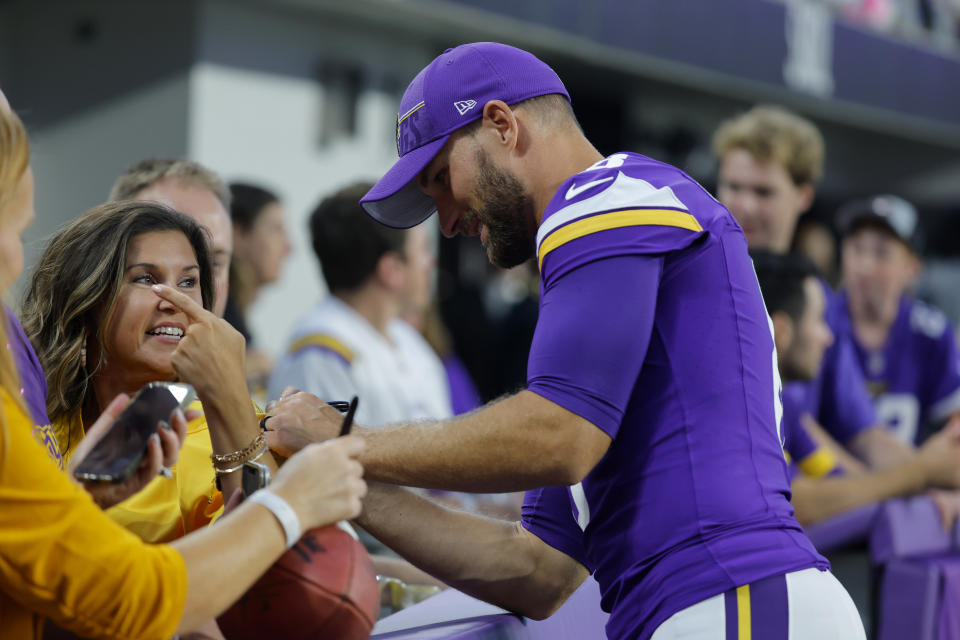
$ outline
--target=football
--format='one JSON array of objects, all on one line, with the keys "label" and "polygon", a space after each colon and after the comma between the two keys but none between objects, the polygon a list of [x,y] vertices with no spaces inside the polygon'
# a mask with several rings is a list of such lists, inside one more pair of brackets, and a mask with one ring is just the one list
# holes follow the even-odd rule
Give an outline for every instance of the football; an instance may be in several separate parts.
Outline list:
[{"label": "football", "polygon": [[228,640],[274,638],[336,638],[344,640],[368,639],[378,615],[380,597],[375,571],[368,553],[346,524],[322,527],[308,531],[295,546],[286,552],[238,601],[217,619],[220,629]]}]

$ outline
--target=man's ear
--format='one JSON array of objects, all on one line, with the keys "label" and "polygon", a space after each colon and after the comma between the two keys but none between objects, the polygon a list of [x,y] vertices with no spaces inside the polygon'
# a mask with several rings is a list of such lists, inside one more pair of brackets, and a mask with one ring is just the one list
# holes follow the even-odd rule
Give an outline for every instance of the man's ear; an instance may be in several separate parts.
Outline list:
[{"label": "man's ear", "polygon": [[234,224],[232,229],[233,241],[233,250],[234,254],[247,255],[250,249],[249,244],[252,234],[248,231],[241,229],[238,225]]},{"label": "man's ear", "polygon": [[771,316],[774,329],[774,337],[775,345],[779,359],[784,358],[793,341],[794,325],[793,321],[788,314],[782,311],[775,311]]},{"label": "man's ear", "polygon": [[484,105],[483,112],[482,128],[495,134],[497,141],[509,150],[516,146],[519,139],[519,124],[515,113],[507,104],[500,100],[491,100]]},{"label": "man's ear", "polygon": [[378,259],[375,271],[375,275],[379,283],[385,288],[392,291],[402,288],[406,277],[405,265],[402,257],[395,251],[387,251]]},{"label": "man's ear", "polygon": [[815,191],[812,183],[805,183],[797,186],[797,190],[799,215],[802,215],[808,212],[812,205],[814,199]]},{"label": "man's ear", "polygon": [[912,249],[908,249],[908,253],[907,268],[905,276],[908,289],[913,289],[915,286],[923,270],[923,261],[914,253]]}]

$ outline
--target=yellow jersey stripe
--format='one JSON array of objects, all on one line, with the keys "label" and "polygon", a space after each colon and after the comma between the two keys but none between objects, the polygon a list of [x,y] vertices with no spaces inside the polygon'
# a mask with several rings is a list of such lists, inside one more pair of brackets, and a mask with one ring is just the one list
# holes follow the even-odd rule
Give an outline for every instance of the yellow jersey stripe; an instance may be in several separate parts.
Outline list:
[{"label": "yellow jersey stripe", "polygon": [[339,340],[331,336],[322,334],[312,334],[300,338],[292,343],[289,349],[289,353],[293,354],[312,346],[326,348],[337,353],[349,363],[353,361],[354,355],[353,351]]},{"label": "yellow jersey stripe", "polygon": [[744,585],[736,589],[738,625],[738,640],[751,640],[751,609],[749,585]]},{"label": "yellow jersey stripe", "polygon": [[399,140],[400,134],[400,125],[408,118],[414,113],[425,106],[425,102],[421,102],[401,117],[398,118],[397,125],[397,137]]},{"label": "yellow jersey stripe", "polygon": [[697,232],[703,231],[697,219],[688,213],[670,209],[631,209],[611,212],[580,219],[558,229],[544,239],[539,248],[538,255],[538,265],[542,269],[543,261],[547,254],[570,241],[600,231],[631,226],[653,225],[679,227]]},{"label": "yellow jersey stripe", "polygon": [[798,462],[798,465],[802,472],[812,477],[821,477],[830,473],[837,465],[837,460],[831,451],[825,447],[821,447]]}]

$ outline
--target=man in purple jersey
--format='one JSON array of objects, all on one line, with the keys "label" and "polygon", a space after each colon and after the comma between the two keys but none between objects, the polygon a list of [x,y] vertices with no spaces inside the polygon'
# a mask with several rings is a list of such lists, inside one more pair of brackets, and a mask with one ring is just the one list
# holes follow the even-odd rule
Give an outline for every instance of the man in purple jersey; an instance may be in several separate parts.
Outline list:
[{"label": "man in purple jersey", "polygon": [[[812,123],[779,107],[759,106],[724,123],[714,135],[714,150],[719,162],[717,197],[730,211],[744,230],[750,249],[783,254],[789,252],[797,220],[812,204],[816,184],[822,174],[824,150],[822,137]],[[835,342],[825,353],[821,369],[812,382],[790,382],[790,393],[801,396],[807,412],[816,423],[811,428],[821,442],[835,440],[873,468],[890,467],[910,457],[910,450],[897,441],[878,421],[870,399],[864,390],[863,375],[857,363],[848,333],[837,332]],[[839,446],[834,452],[851,466],[861,466]],[[833,295],[824,282],[823,289],[829,300]],[[819,424],[829,433],[830,438],[823,436]]]},{"label": "man in purple jersey", "polygon": [[[741,230],[727,210],[680,170],[630,152],[602,157],[580,131],[563,84],[551,69],[527,52],[496,43],[475,43],[447,50],[414,78],[402,99],[397,122],[399,161],[360,202],[372,217],[392,227],[415,226],[437,210],[444,235],[479,235],[493,263],[511,268],[535,256],[541,275],[540,315],[529,357],[527,389],[459,418],[360,432],[368,442],[364,462],[370,481],[479,492],[528,489],[522,523],[500,522],[448,511],[404,491],[382,486],[371,492],[361,524],[420,567],[468,593],[534,617],[548,616],[591,572],[600,584],[610,638],[864,638],[856,608],[793,518],[779,432],[779,384],[771,330]],[[266,423],[270,445],[282,453],[337,434],[340,415],[309,394],[288,390]]]},{"label": "man in purple jersey", "polygon": [[[960,483],[960,419],[918,449],[918,454],[891,468],[873,472],[846,474],[828,447],[814,443],[803,423],[803,407],[785,390],[783,396],[783,413],[782,428],[791,481],[792,500],[798,521],[806,525],[871,502],[918,493],[926,489],[941,487],[956,488]],[[816,270],[805,258],[797,255],[777,255],[764,252],[752,254],[764,299],[774,327],[780,373],[784,382],[811,380],[819,369],[824,352],[834,338],[826,322],[826,303]]]},{"label": "man in purple jersey", "polygon": [[911,204],[895,196],[881,195],[847,204],[838,214],[843,232],[842,251],[843,288],[831,303],[828,318],[832,328],[849,334],[880,420],[904,443],[917,444],[921,437],[921,428],[931,423],[941,424],[960,411],[960,366],[953,328],[943,313],[906,295],[922,267],[915,251],[919,217]]}]

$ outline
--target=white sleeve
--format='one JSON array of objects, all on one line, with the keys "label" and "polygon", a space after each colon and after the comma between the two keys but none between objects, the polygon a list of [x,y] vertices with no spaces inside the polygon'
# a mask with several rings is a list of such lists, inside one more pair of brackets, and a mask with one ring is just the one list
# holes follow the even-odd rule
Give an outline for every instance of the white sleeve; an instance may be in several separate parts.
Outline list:
[{"label": "white sleeve", "polygon": [[351,366],[339,356],[322,349],[305,349],[294,354],[288,354],[281,359],[271,376],[268,388],[268,397],[275,400],[286,386],[292,386],[315,395],[325,401],[341,400],[349,401],[352,396],[357,394],[357,388],[353,378]]}]

